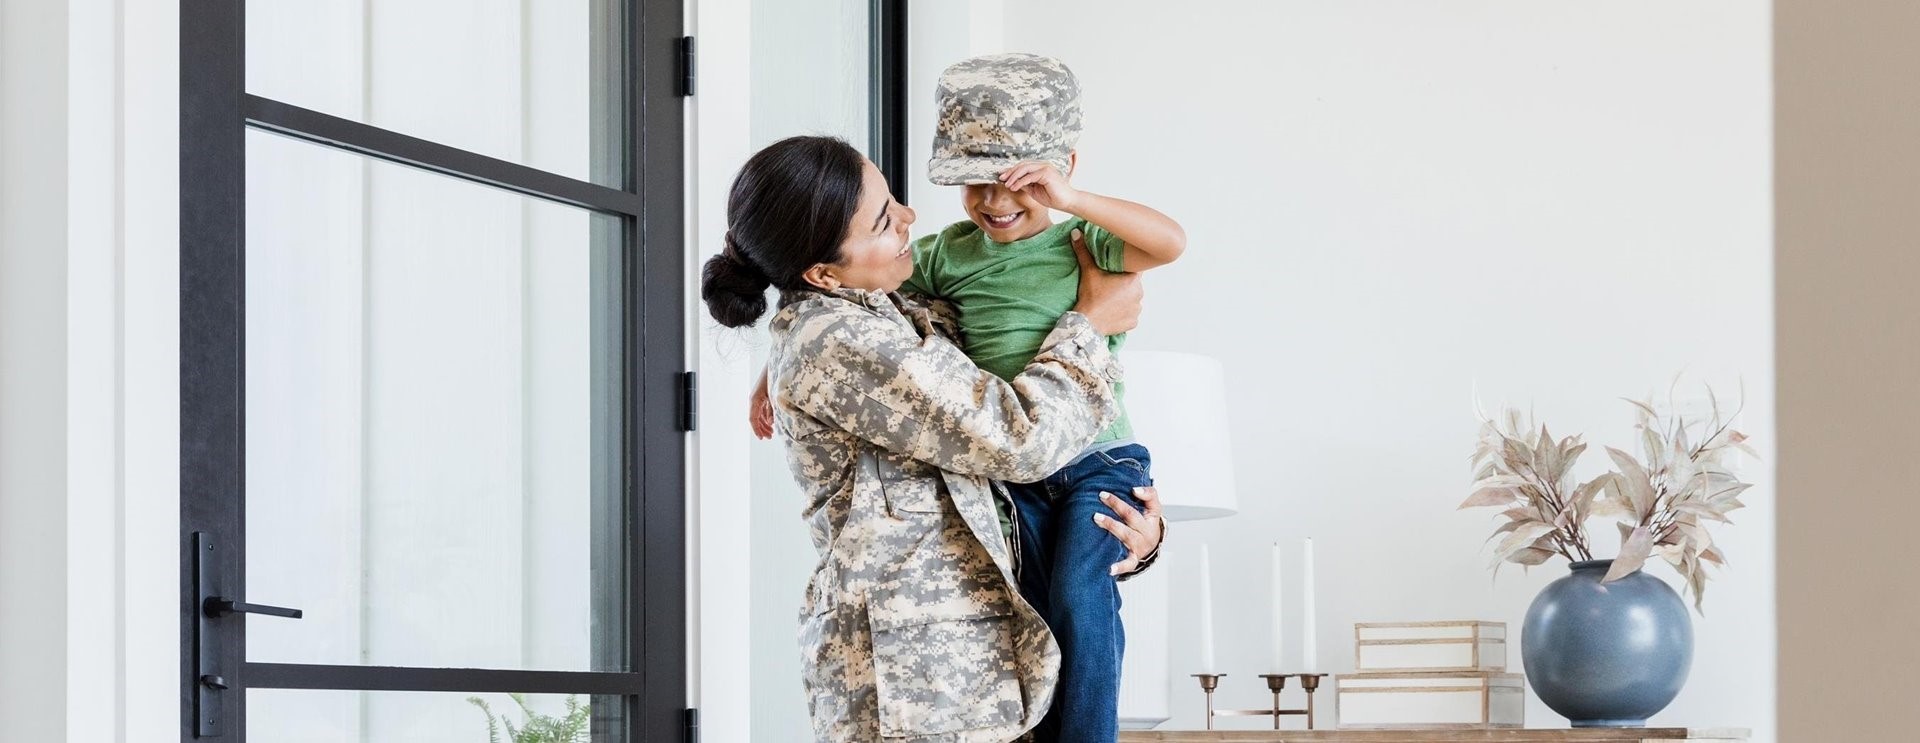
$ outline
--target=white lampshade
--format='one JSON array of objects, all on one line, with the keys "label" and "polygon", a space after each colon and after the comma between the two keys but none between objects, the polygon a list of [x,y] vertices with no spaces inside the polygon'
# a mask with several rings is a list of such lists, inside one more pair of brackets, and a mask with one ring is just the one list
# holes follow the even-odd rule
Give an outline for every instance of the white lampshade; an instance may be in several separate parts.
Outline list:
[{"label": "white lampshade", "polygon": [[1174,522],[1226,517],[1238,511],[1222,364],[1213,358],[1187,353],[1127,350],[1124,354],[1126,393],[1125,403],[1137,439],[1151,452],[1151,474],[1162,499],[1165,517]]}]

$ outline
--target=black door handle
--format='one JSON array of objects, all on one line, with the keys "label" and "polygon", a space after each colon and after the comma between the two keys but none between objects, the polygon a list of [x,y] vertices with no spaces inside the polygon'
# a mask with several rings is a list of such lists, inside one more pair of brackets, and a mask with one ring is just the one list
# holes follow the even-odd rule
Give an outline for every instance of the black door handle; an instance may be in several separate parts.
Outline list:
[{"label": "black door handle", "polygon": [[237,602],[217,596],[207,597],[203,605],[203,612],[210,617],[219,617],[236,613],[248,613],[298,619],[304,617],[301,609]]}]

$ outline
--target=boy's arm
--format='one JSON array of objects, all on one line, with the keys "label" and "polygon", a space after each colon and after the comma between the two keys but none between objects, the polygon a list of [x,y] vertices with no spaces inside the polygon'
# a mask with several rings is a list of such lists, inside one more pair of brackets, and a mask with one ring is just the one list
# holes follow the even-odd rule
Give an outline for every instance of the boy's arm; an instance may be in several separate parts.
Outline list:
[{"label": "boy's arm", "polygon": [[1107,230],[1124,241],[1123,268],[1129,272],[1145,271],[1172,263],[1182,255],[1187,244],[1183,228],[1175,221],[1154,209],[1134,202],[1087,192],[1080,192],[1074,208],[1065,211]]},{"label": "boy's arm", "polygon": [[1008,189],[1027,192],[1042,205],[1072,214],[1111,232],[1124,242],[1123,269],[1129,272],[1144,271],[1171,263],[1180,257],[1187,244],[1183,228],[1168,216],[1142,204],[1074,189],[1060,170],[1045,161],[1026,161],[1011,168],[1000,177]]}]

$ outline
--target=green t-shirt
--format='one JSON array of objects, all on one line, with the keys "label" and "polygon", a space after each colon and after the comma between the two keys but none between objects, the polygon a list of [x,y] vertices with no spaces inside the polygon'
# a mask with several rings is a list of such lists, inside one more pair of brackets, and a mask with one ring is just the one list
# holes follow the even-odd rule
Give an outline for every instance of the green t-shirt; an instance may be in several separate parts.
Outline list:
[{"label": "green t-shirt", "polygon": [[[900,290],[947,300],[957,305],[964,352],[981,368],[1010,381],[1030,363],[1062,315],[1074,308],[1078,294],[1079,266],[1071,242],[1071,231],[1079,228],[1096,264],[1107,271],[1122,271],[1124,241],[1106,230],[1078,218],[1056,224],[1036,236],[1011,243],[995,243],[972,221],[959,222],[914,242],[914,273]],[[1132,437],[1132,429],[1124,408],[1124,384],[1115,384],[1115,396],[1123,401],[1120,417],[1093,442],[1102,443]],[[1108,337],[1109,349],[1117,353],[1124,343],[1125,333]]]}]

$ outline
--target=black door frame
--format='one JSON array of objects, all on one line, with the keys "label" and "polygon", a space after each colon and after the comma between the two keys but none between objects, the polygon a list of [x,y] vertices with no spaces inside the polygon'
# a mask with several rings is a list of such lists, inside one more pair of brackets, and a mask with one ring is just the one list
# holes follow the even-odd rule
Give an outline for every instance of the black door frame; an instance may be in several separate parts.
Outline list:
[{"label": "black door frame", "polygon": [[[685,335],[683,7],[679,0],[624,0],[619,29],[625,89],[618,112],[628,142],[622,189],[566,177],[245,93],[245,0],[181,0],[180,238],[180,576],[182,741],[200,740],[202,690],[212,689],[213,728],[228,740],[244,737],[247,688],[599,694],[625,696],[625,741],[683,741],[689,734],[686,695],[685,431],[681,427]],[[247,663],[243,613],[210,620],[220,628],[207,648],[197,646],[203,614],[196,571],[197,538],[226,546],[215,577],[234,601],[244,602],[245,484],[245,132],[249,127],[619,217],[624,223],[621,285],[624,365],[621,482],[626,605],[625,670],[617,672],[564,672]]]},{"label": "black door frame", "polygon": [[869,0],[869,130],[870,158],[886,178],[892,195],[902,205],[908,204],[906,129],[908,114],[907,79],[908,67],[908,0]]}]

